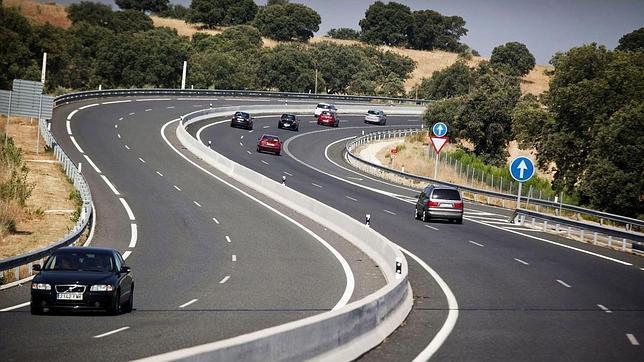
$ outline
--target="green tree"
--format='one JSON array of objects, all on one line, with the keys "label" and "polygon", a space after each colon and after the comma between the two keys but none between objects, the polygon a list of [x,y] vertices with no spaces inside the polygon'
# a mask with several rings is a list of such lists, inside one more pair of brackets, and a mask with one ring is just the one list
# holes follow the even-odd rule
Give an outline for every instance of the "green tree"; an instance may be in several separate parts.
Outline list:
[{"label": "green tree", "polygon": [[244,63],[238,61],[237,56],[233,53],[225,53],[209,50],[208,51],[192,54],[189,60],[190,65],[190,69],[188,73],[188,82],[198,88],[223,89],[253,89],[255,86],[255,80],[256,72],[250,72]]},{"label": "green tree", "polygon": [[151,18],[142,12],[134,10],[124,10],[124,11],[113,12],[113,25],[112,29],[116,32],[135,32],[151,30],[155,27]]},{"label": "green tree", "polygon": [[338,28],[330,29],[327,34],[329,37],[337,39],[353,40],[357,40],[360,39],[360,32],[354,29],[343,27],[342,28]]},{"label": "green tree", "polygon": [[74,41],[72,44],[71,53],[74,54],[72,68],[70,75],[71,88],[76,89],[93,89],[97,88],[101,81],[96,72],[96,64],[95,64],[100,43],[114,37],[114,33],[109,29],[84,22],[79,22],[72,25],[68,30],[69,35]]},{"label": "green tree", "polygon": [[167,8],[163,11],[155,12],[156,15],[161,17],[178,19],[183,20],[188,20],[189,9],[179,4],[169,4]]},{"label": "green tree", "polygon": [[413,17],[410,8],[407,6],[393,1],[386,4],[381,1],[376,1],[366,10],[364,18],[360,20],[359,24],[361,28],[362,40],[368,43],[376,45],[401,46],[406,46],[408,42],[407,36],[408,28],[413,21]]},{"label": "green tree", "polygon": [[436,48],[448,51],[458,51],[462,45],[459,42],[460,37],[466,35],[468,30],[464,27],[466,22],[461,17],[455,16],[445,16],[433,10],[420,10],[413,12],[413,21],[411,25],[408,29],[409,46],[414,49],[431,50]]},{"label": "green tree", "polygon": [[644,51],[644,26],[630,33],[626,34],[619,39],[619,44],[615,50],[628,51]]},{"label": "green tree", "polygon": [[289,3],[289,0],[268,0],[266,6],[279,5],[285,5]]},{"label": "green tree", "polygon": [[453,97],[468,94],[474,87],[476,79],[476,72],[462,61],[458,61],[446,68],[438,71],[433,72],[431,78],[423,78],[420,85],[418,93],[418,98],[429,99],[437,99]]},{"label": "green tree", "polygon": [[509,42],[494,48],[489,62],[495,67],[504,71],[511,75],[519,76],[523,76],[529,73],[535,66],[535,58],[524,44],[517,42]]},{"label": "green tree", "polygon": [[392,97],[399,97],[405,94],[404,82],[394,73],[390,73],[385,79],[380,90],[380,94],[385,96]]},{"label": "green tree", "polygon": [[258,8],[253,0],[192,0],[187,20],[192,23],[202,23],[208,28],[212,28],[216,26],[246,24],[254,19]]},{"label": "green tree", "polygon": [[72,77],[73,63],[73,56],[71,51],[74,41],[66,30],[48,23],[44,25],[34,27],[34,42],[32,46],[33,53],[40,56],[44,52],[48,52],[47,61],[47,76],[46,89],[51,90],[58,86],[71,88],[75,85],[70,82]]},{"label": "green tree", "polygon": [[516,104],[511,114],[512,122],[512,129],[520,148],[525,149],[542,149],[543,142],[554,129],[554,125],[555,121],[553,116],[543,104],[533,95],[527,94]]},{"label": "green tree", "polygon": [[29,79],[28,73],[27,69],[37,70],[37,66],[34,61],[35,55],[30,48],[31,44],[35,41],[32,28],[27,19],[19,13],[18,9],[4,7],[0,6],[0,45],[0,82],[0,89],[10,89],[14,78]]},{"label": "green tree", "polygon": [[312,9],[304,5],[288,3],[284,5],[273,5],[261,8],[256,17],[254,24],[264,36],[281,41],[295,40],[304,42],[313,37],[313,33],[319,30],[319,25],[321,21],[320,15]]},{"label": "green tree", "polygon": [[168,7],[169,0],[115,0],[116,5],[120,8],[124,10],[132,10],[150,12],[158,12],[165,11]]},{"label": "green tree", "polygon": [[313,66],[313,60],[311,52],[301,45],[291,44],[284,44],[276,47],[270,50],[266,50],[262,55],[259,67],[259,75],[263,87],[271,89],[276,89],[280,91],[307,92],[314,90],[315,82],[315,70]]},{"label": "green tree", "polygon": [[113,12],[110,6],[103,4],[86,1],[82,1],[77,4],[75,3],[68,6],[67,9],[68,18],[74,23],[82,21],[95,25],[106,27],[112,29],[114,28],[113,24],[114,20]]}]

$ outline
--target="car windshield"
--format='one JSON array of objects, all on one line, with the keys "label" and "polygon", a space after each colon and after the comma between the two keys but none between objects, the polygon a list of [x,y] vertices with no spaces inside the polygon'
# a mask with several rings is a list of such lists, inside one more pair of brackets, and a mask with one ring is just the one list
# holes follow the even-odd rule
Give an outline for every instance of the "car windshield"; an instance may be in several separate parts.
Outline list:
[{"label": "car windshield", "polygon": [[250,118],[250,114],[249,113],[241,112],[236,112],[235,115],[235,117],[240,118],[246,118],[244,119]]},{"label": "car windshield", "polygon": [[454,189],[435,189],[433,193],[431,198],[433,199],[454,200],[461,200],[460,195],[458,191]]},{"label": "car windshield", "polygon": [[295,116],[291,114],[283,114],[281,118],[284,120],[294,121],[295,120]]},{"label": "car windshield", "polygon": [[375,110],[370,110],[369,109],[368,114],[373,115],[379,115],[379,111]]},{"label": "car windshield", "polygon": [[43,268],[44,270],[63,271],[80,271],[103,272],[109,272],[114,271],[114,266],[115,264],[112,255],[108,253],[74,251],[76,252],[61,252],[53,254],[47,261]]},{"label": "car windshield", "polygon": [[317,108],[328,109],[330,108],[330,105],[326,104],[319,104],[318,103]]},{"label": "car windshield", "polygon": [[279,142],[279,138],[274,136],[263,136],[263,140],[270,142]]}]

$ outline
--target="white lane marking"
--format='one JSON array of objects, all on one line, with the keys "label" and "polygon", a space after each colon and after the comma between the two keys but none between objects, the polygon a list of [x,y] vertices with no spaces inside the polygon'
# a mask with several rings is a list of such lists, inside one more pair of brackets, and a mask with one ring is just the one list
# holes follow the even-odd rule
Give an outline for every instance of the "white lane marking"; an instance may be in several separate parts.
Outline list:
[{"label": "white lane marking", "polygon": [[430,225],[423,225],[426,227],[436,231],[439,231],[439,229]]},{"label": "white lane marking", "polygon": [[391,211],[384,209],[383,210],[383,211],[392,215],[397,215],[397,214]]},{"label": "white lane marking", "polygon": [[466,216],[470,219],[474,219],[484,221],[505,221],[503,222],[507,223],[507,217],[504,219],[501,218],[503,217],[497,217],[481,216],[475,215],[477,216],[469,215],[466,212],[465,215]]},{"label": "white lane marking", "polygon": [[182,191],[178,186],[174,185],[173,186],[176,190],[181,192]]},{"label": "white lane marking", "polygon": [[480,243],[470,240],[468,242],[475,245],[480,247],[484,247],[484,245]]},{"label": "white lane marking", "polygon": [[97,335],[92,338],[100,338],[104,337],[117,333],[124,331],[130,328],[131,327],[127,326],[112,331]]},{"label": "white lane marking", "polygon": [[124,260],[128,260],[127,259],[132,253],[132,251],[128,251],[130,250],[126,251],[125,251],[122,256]]},{"label": "white lane marking", "polygon": [[118,196],[120,194],[115,187],[109,180],[106,176],[101,174],[102,175],[100,175],[103,180],[108,186],[114,194]]},{"label": "white lane marking", "polygon": [[348,196],[345,195],[346,198],[352,200],[353,201],[357,201],[355,202],[359,201],[355,198]]},{"label": "white lane marking", "polygon": [[239,145],[243,147],[243,143],[241,142],[239,142]]},{"label": "white lane marking", "polygon": [[71,129],[70,122],[68,119],[66,122],[66,127],[68,135],[71,135],[72,133]]},{"label": "white lane marking", "polygon": [[294,176],[290,173],[285,171],[283,173],[291,177],[292,177]]},{"label": "white lane marking", "polygon": [[312,185],[319,188],[323,188],[323,187],[315,183],[311,183]]},{"label": "white lane marking", "polygon": [[348,179],[352,179],[358,181],[363,181],[363,178],[362,178],[347,176]]},{"label": "white lane marking", "polygon": [[246,150],[247,154],[251,155],[253,153],[248,150]]},{"label": "white lane marking", "polygon": [[121,137],[120,133],[117,133],[117,136],[120,140]]},{"label": "white lane marking", "polygon": [[270,128],[270,126],[263,126],[263,130],[264,129]]},{"label": "white lane marking", "polygon": [[244,135],[243,135],[239,138],[242,139],[244,138]]},{"label": "white lane marking", "polygon": [[219,220],[213,217],[212,219],[216,224],[220,224]]},{"label": "white lane marking", "polygon": [[415,122],[419,121],[417,120],[409,119],[411,120],[407,120],[407,122]]},{"label": "white lane marking", "polygon": [[132,112],[128,114],[131,116],[136,114],[134,113],[136,112]]},{"label": "white lane marking", "polygon": [[88,162],[92,167],[98,174],[101,174],[101,172],[100,170],[89,157],[90,156],[85,155],[84,156]]},{"label": "white lane marking", "polygon": [[514,258],[514,260],[520,263],[525,265],[529,265],[529,263],[517,258]]},{"label": "white lane marking", "polygon": [[198,107],[202,107],[202,105],[193,105],[193,107],[196,107],[194,108]]},{"label": "white lane marking", "polygon": [[0,312],[4,312],[13,310],[28,306],[30,305],[30,301],[23,303],[9,307],[2,309],[0,309]]},{"label": "white lane marking", "polygon": [[81,154],[84,154],[84,152],[82,148],[80,147],[75,138],[76,137],[70,136],[71,141]]},{"label": "white lane marking", "polygon": [[129,205],[125,199],[123,198],[118,198],[125,209],[127,213],[129,218],[131,221],[135,221],[135,218],[133,213]]},{"label": "white lane marking", "polygon": [[202,207],[202,205],[200,205],[197,201],[193,201],[194,204],[199,207]]},{"label": "white lane marking", "polygon": [[639,342],[634,335],[629,333],[630,334],[626,334],[626,336],[629,341],[632,345],[637,346],[641,344]]},{"label": "white lane marking", "polygon": [[525,227],[504,227],[503,230],[515,230],[527,232],[543,232],[543,230],[537,229],[533,229]]},{"label": "white lane marking", "polygon": [[113,101],[103,102],[100,104],[104,105],[115,104],[124,103],[128,103],[132,101],[130,100],[121,100],[117,101]]},{"label": "white lane marking", "polygon": [[145,112],[148,112],[152,110],[153,109],[145,109]]},{"label": "white lane marking", "polygon": [[78,111],[78,109],[77,109],[73,111],[67,116],[67,120],[71,120],[71,119]]},{"label": "white lane marking", "polygon": [[561,280],[557,279],[556,281],[565,287],[570,288],[571,288],[571,286],[565,282]]},{"label": "white lane marking", "polygon": [[193,299],[179,306],[179,308],[184,308],[198,301],[198,299]]},{"label": "white lane marking", "polygon": [[318,121],[308,121],[308,123],[312,123],[310,124],[315,123]]},{"label": "white lane marking", "polygon": [[78,108],[80,110],[82,110],[93,107],[100,105],[97,103],[96,104],[92,104],[83,106]]},{"label": "white lane marking", "polygon": [[165,108],[169,109],[173,109],[176,107],[174,106],[169,106]]},{"label": "white lane marking", "polygon": [[231,238],[227,235],[226,234],[225,238],[228,243],[231,243]]},{"label": "white lane marking", "polygon": [[248,133],[251,133],[255,130],[249,130]]},{"label": "white lane marking", "polygon": [[116,129],[118,128],[118,124],[113,125],[115,126],[115,130]]},{"label": "white lane marking", "polygon": [[135,248],[137,243],[138,233],[138,231],[137,224],[132,223],[134,224],[131,224],[131,239],[128,247],[131,248]]},{"label": "white lane marking", "polygon": [[146,99],[137,99],[136,102],[141,102],[158,101],[169,101],[172,99],[170,98],[150,98]]},{"label": "white lane marking", "polygon": [[230,276],[226,276],[218,283],[222,284],[226,283],[230,278]]},{"label": "white lane marking", "polygon": [[138,158],[142,163],[146,163],[146,161],[140,157]]},{"label": "white lane marking", "polygon": [[232,256],[232,261],[235,262],[237,261],[237,257],[234,253]]},{"label": "white lane marking", "polygon": [[263,160],[261,160],[261,162],[267,165],[269,165],[269,163]]},{"label": "white lane marking", "polygon": [[602,310],[607,313],[612,313],[612,311],[608,309],[608,308],[601,304],[597,304],[598,307]]},{"label": "white lane marking", "polygon": [[643,267],[641,268],[639,269],[643,271],[644,271],[644,267]]},{"label": "white lane marking", "polygon": [[163,174],[161,172],[157,171],[156,170],[156,174],[157,174],[162,177],[163,177]]},{"label": "white lane marking", "polygon": [[119,121],[121,121],[125,118],[123,117],[121,117],[120,116]]},{"label": "white lane marking", "polygon": [[[160,132],[167,145],[176,153],[181,157],[194,166],[215,179],[245,196],[262,206],[270,210],[279,216],[292,223],[314,238],[328,249],[340,263],[346,278],[346,283],[344,292],[332,310],[336,310],[346,305],[351,297],[355,288],[355,279],[351,268],[344,257],[326,241],[309,229],[292,218],[284,214],[234,185],[215,175],[199,165],[178,150],[175,146],[171,144],[165,134],[165,130],[170,124],[179,122],[181,119],[175,119],[165,123]],[[227,122],[225,119],[223,122]],[[203,129],[208,126],[204,126]]]},{"label": "white lane marking", "polygon": [[127,145],[124,146],[124,147],[129,150],[132,149]]}]

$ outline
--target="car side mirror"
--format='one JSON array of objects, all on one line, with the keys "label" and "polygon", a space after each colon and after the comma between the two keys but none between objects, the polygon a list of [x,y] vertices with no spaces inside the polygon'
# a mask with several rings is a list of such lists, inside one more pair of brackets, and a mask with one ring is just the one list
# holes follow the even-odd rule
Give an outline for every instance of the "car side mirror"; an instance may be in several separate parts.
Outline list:
[{"label": "car side mirror", "polygon": [[120,270],[121,273],[130,273],[131,270],[130,267],[126,266],[122,266]]},{"label": "car side mirror", "polygon": [[33,264],[32,267],[32,271],[36,271],[37,272],[41,271],[41,265],[39,264]]}]

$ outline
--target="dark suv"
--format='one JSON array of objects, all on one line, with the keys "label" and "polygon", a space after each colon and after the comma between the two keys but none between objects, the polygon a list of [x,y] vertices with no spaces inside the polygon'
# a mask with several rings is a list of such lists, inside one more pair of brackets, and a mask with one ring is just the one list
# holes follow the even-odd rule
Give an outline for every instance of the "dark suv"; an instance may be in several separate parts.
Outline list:
[{"label": "dark suv", "polygon": [[461,225],[463,221],[463,201],[460,192],[454,187],[438,185],[428,185],[419,196],[415,208],[415,218],[425,221],[429,221],[434,218],[454,220]]},{"label": "dark suv", "polygon": [[253,130],[253,118],[249,113],[245,112],[238,111],[232,116],[230,126],[233,127],[243,127],[249,130]]},{"label": "dark suv", "polygon": [[280,119],[278,122],[278,128],[283,129],[281,128],[291,129],[295,131],[299,131],[299,120],[294,114],[286,113],[281,115]]}]

